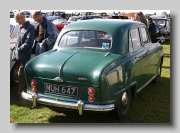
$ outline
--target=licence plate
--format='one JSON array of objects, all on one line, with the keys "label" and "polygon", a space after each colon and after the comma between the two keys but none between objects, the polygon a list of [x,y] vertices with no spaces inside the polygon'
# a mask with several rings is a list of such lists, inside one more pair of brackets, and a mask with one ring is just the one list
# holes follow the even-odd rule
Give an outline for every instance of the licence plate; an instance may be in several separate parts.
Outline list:
[{"label": "licence plate", "polygon": [[53,84],[45,83],[44,86],[44,92],[48,93],[59,94],[68,95],[73,96],[77,96],[78,92],[78,88],[76,87],[69,86],[65,86]]}]

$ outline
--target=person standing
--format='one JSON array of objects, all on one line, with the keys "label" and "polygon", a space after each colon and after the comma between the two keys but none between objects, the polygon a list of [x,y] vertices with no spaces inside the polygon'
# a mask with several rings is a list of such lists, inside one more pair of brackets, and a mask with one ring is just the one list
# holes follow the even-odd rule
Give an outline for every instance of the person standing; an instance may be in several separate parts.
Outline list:
[{"label": "person standing", "polygon": [[17,41],[14,47],[12,48],[11,49],[13,54],[12,55],[12,60],[17,62],[18,66],[18,92],[16,96],[15,95],[16,100],[22,100],[21,93],[24,91],[26,91],[26,81],[24,71],[25,64],[30,60],[31,56],[32,49],[35,37],[35,29],[33,25],[28,21],[26,21],[24,12],[18,11],[15,14],[15,19],[16,21],[20,26],[17,36]]},{"label": "person standing", "polygon": [[151,17],[149,17],[148,20],[148,27],[151,39],[152,43],[156,43],[156,27],[154,23],[153,22]]},{"label": "person standing", "polygon": [[118,12],[118,16],[121,16],[123,14],[120,12]]},{"label": "person standing", "polygon": [[65,19],[66,19],[66,15],[64,10],[63,13],[61,15],[62,18]]},{"label": "person standing", "polygon": [[140,17],[141,17],[139,12],[137,12],[137,14],[136,12],[134,16],[135,20],[136,21],[137,21],[141,22]]},{"label": "person standing", "polygon": [[58,33],[53,25],[53,23],[47,19],[47,18],[42,15],[40,11],[34,11],[32,14],[34,20],[40,24],[37,26],[35,39],[36,51],[35,49],[36,56],[42,53],[52,49],[57,38],[58,34]]},{"label": "person standing", "polygon": [[141,11],[140,14],[140,21],[146,25],[147,27],[147,21],[143,13]]}]

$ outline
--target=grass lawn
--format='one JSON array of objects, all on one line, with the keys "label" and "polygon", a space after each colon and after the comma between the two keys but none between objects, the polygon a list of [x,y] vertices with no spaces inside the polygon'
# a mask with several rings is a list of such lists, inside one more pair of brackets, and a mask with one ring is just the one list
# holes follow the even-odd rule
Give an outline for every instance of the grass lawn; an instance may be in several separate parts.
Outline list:
[{"label": "grass lawn", "polygon": [[19,102],[15,102],[13,96],[17,91],[17,87],[11,87],[10,96],[11,97],[10,102],[10,120],[16,123],[165,123],[170,123],[170,43],[171,42],[167,41],[162,44],[164,53],[164,60],[162,68],[162,73],[160,82],[157,84],[150,84],[141,91],[133,98],[131,100],[130,108],[126,116],[123,121],[114,118],[112,112],[102,113],[84,112],[82,116],[78,115],[78,111],[72,111],[59,109],[59,108],[42,105],[40,105],[35,109],[30,109],[33,103],[29,101]]}]

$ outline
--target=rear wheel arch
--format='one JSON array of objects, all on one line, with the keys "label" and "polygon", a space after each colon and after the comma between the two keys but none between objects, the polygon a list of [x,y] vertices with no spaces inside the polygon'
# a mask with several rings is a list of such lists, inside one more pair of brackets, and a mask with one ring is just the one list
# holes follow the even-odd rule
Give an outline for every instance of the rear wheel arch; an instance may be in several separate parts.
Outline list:
[{"label": "rear wheel arch", "polygon": [[16,86],[18,83],[18,77],[15,77],[18,75],[16,75],[18,71],[17,72],[18,67],[17,69],[18,65],[17,67],[17,62],[15,62],[12,67],[10,73],[10,84],[14,86]]}]

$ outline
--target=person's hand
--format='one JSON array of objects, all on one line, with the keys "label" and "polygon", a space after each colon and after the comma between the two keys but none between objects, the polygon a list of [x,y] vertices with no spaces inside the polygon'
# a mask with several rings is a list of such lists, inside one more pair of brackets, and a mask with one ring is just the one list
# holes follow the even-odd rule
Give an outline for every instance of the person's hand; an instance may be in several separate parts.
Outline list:
[{"label": "person's hand", "polygon": [[43,40],[41,44],[41,46],[45,46],[45,40]]}]

